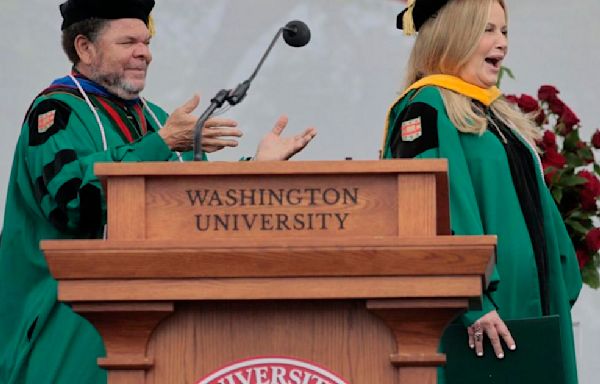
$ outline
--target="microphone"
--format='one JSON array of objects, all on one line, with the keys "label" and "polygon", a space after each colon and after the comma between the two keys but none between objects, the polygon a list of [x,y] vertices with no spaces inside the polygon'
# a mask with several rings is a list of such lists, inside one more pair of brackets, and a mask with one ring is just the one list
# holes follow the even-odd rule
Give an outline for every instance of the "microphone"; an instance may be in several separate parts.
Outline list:
[{"label": "microphone", "polygon": [[289,22],[278,30],[266,51],[263,55],[252,75],[246,80],[241,83],[234,89],[221,89],[211,100],[211,104],[204,112],[197,121],[194,128],[194,161],[201,161],[203,156],[201,147],[202,129],[205,123],[215,111],[227,101],[232,107],[241,102],[245,97],[252,81],[255,77],[277,41],[282,34],[285,42],[292,47],[300,47],[304,46],[310,41],[311,37],[310,30],[306,24],[299,20],[295,20]]},{"label": "microphone", "polygon": [[288,22],[283,29],[283,38],[285,42],[289,45],[293,47],[303,47],[309,42],[311,38],[311,34],[310,30],[307,25],[303,22],[298,20]]}]

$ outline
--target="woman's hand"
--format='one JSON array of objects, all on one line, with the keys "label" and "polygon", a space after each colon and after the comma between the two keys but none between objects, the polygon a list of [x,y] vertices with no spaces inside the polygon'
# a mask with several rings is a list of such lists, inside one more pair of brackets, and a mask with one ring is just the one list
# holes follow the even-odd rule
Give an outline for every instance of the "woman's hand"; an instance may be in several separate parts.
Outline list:
[{"label": "woman's hand", "polygon": [[501,338],[511,351],[516,349],[516,344],[512,337],[510,332],[505,324],[496,311],[494,310],[481,317],[481,318],[467,328],[469,346],[471,349],[475,349],[477,356],[483,356],[483,347],[484,333],[489,338],[497,358],[501,359],[504,358],[504,353],[501,342]]}]

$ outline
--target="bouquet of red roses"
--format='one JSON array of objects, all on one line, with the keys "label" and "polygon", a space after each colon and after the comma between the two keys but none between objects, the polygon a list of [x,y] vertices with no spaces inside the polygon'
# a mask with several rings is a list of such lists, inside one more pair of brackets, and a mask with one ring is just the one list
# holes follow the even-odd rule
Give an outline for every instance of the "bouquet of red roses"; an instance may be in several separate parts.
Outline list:
[{"label": "bouquet of red roses", "polygon": [[519,97],[512,95],[507,96],[508,100],[518,105],[522,111],[534,117],[537,124],[543,132],[543,137],[538,143],[546,182],[558,207],[576,251],[584,283],[594,288],[600,287],[600,278],[598,270],[600,266],[600,229],[598,225],[599,215],[598,200],[600,196],[600,166],[594,159],[594,149],[600,149],[600,130],[596,130],[589,143],[580,138],[580,120],[572,110],[558,97],[559,92],[554,86],[544,85],[539,89],[537,98],[524,94]]}]

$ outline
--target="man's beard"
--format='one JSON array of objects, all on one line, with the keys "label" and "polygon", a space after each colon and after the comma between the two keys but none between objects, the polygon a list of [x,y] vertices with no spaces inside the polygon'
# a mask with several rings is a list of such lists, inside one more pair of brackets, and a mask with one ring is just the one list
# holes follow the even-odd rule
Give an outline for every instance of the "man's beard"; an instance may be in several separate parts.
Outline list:
[{"label": "man's beard", "polygon": [[92,67],[91,80],[101,85],[110,92],[123,99],[130,100],[138,98],[139,94],[143,89],[144,85],[135,85],[126,81],[122,74],[114,73],[101,73],[97,67],[93,68]]}]

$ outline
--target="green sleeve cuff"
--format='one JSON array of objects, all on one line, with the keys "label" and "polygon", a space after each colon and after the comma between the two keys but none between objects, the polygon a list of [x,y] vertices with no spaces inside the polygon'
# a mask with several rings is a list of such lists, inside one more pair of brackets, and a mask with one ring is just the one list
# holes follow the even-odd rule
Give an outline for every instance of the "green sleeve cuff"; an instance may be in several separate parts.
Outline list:
[{"label": "green sleeve cuff", "polygon": [[166,161],[170,159],[173,153],[158,133],[150,132],[133,144],[136,154],[140,161]]},{"label": "green sleeve cuff", "polygon": [[493,297],[493,294],[497,289],[500,282],[500,276],[496,267],[495,267],[490,277],[490,281],[488,287],[484,291],[482,298],[482,308],[479,310],[469,310],[461,316],[462,323],[467,327],[471,325],[480,318],[486,314],[494,310],[498,310],[498,308]]},{"label": "green sleeve cuff", "polygon": [[484,293],[482,300],[482,310],[470,310],[463,314],[461,319],[466,328],[471,325],[476,321],[486,314],[497,309],[488,296]]}]

